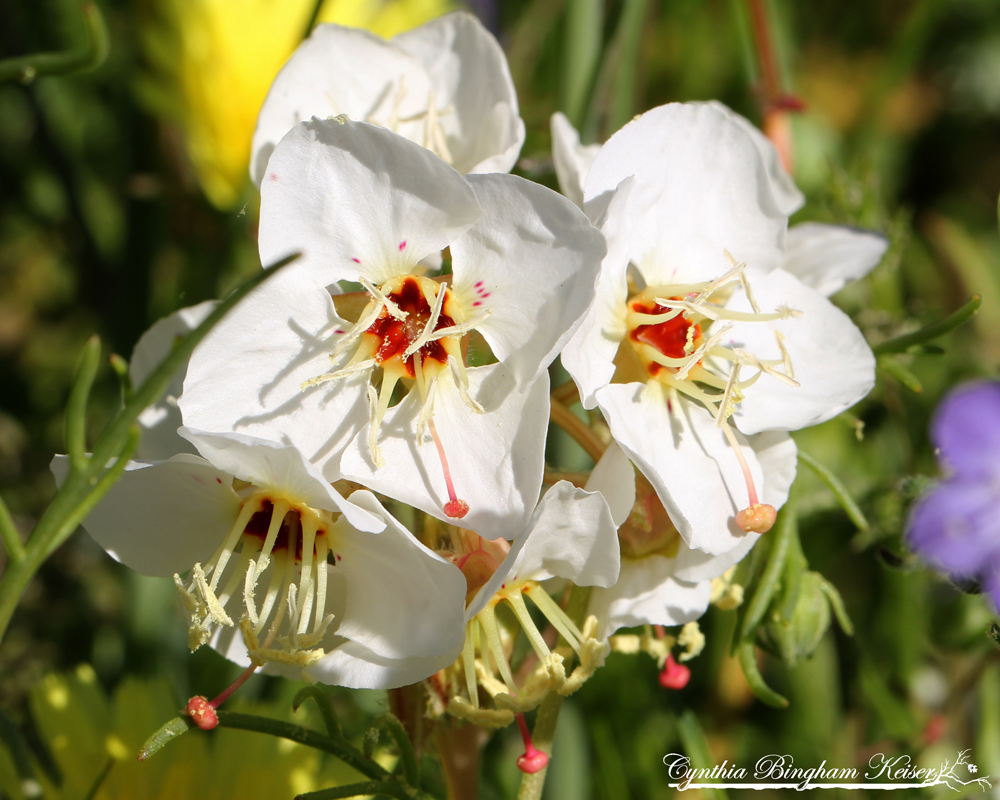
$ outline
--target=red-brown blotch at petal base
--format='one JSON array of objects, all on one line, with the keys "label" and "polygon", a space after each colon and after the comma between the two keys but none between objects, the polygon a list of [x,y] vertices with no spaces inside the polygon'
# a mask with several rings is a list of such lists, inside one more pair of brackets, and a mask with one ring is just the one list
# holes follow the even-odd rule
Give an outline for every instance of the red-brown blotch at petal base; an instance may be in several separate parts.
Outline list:
[{"label": "red-brown blotch at petal base", "polygon": [[203,730],[211,730],[218,726],[218,718],[216,710],[204,696],[194,696],[188,702],[186,708],[186,712],[193,720],[198,727]]},{"label": "red-brown blotch at petal base", "polygon": [[768,532],[775,523],[777,512],[773,506],[766,504],[755,503],[749,507],[737,513],[736,518],[737,525],[745,532],[753,532],[761,534]]},{"label": "red-brown blotch at petal base", "polygon": [[659,676],[659,683],[665,688],[673,690],[679,690],[685,688],[690,679],[691,673],[688,667],[678,664],[669,653],[663,670]]}]

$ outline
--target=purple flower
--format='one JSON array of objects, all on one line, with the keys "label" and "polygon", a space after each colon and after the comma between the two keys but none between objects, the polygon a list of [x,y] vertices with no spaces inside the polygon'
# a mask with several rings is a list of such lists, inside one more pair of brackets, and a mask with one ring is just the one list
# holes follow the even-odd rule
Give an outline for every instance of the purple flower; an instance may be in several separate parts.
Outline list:
[{"label": "purple flower", "polygon": [[930,561],[956,577],[981,580],[996,606],[1000,609],[1000,382],[979,382],[962,387],[950,393],[939,407],[931,427],[931,437],[946,478],[916,504],[909,519],[909,540],[914,549]]}]

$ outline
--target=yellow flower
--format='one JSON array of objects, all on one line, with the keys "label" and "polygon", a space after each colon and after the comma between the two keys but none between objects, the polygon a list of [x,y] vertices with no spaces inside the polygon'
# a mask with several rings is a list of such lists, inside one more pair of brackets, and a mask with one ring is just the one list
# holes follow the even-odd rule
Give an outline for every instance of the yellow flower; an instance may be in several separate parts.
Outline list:
[{"label": "yellow flower", "polygon": [[[155,73],[142,79],[139,87],[142,98],[155,113],[178,121],[186,150],[205,195],[221,210],[238,206],[246,184],[251,142],[258,111],[277,72],[298,45],[315,0],[157,0],[158,20],[148,27],[144,39],[147,53]],[[426,22],[455,7],[452,0],[325,0],[318,21],[365,28],[387,38]]]}]

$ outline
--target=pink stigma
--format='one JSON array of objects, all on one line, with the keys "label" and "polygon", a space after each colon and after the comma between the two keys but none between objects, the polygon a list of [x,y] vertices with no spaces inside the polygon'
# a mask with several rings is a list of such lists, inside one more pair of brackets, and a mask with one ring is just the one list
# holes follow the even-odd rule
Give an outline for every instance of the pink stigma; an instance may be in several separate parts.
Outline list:
[{"label": "pink stigma", "polygon": [[546,768],[549,760],[548,754],[534,747],[524,716],[520,713],[515,716],[525,745],[525,753],[518,758],[517,765],[522,772],[529,774],[535,774]]},{"label": "pink stigma", "polygon": [[685,688],[689,681],[691,673],[688,667],[678,664],[674,659],[672,655],[668,653],[665,665],[663,670],[659,676],[659,683],[665,688],[673,690],[679,690]]},{"label": "pink stigma", "polygon": [[186,708],[186,712],[200,729],[205,730],[211,730],[218,726],[218,717],[215,709],[204,696],[194,696],[188,702]]},{"label": "pink stigma", "polygon": [[469,510],[469,505],[463,500],[459,499],[455,490],[444,448],[432,417],[428,421],[428,426],[437,449],[441,463],[449,497],[449,501],[443,505],[443,510],[447,517],[458,519],[464,518]]}]

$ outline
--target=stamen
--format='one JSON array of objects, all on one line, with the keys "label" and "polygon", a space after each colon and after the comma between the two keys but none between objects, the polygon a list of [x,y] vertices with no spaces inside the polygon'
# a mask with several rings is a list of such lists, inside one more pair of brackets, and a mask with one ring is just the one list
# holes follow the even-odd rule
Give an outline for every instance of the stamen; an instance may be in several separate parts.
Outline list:
[{"label": "stamen", "polygon": [[781,331],[775,330],[775,336],[777,343],[782,355],[782,361],[785,373],[789,378],[794,379],[794,371],[790,355],[785,344],[785,337]]},{"label": "stamen", "polygon": [[483,323],[492,313],[492,310],[488,309],[470,321],[460,323],[434,331],[428,339],[428,343],[448,336],[450,337],[461,336],[473,330]]},{"label": "stamen", "polygon": [[738,383],[738,379],[741,366],[741,362],[736,362],[733,366],[730,375],[721,399],[719,403],[718,412],[715,419],[717,427],[721,427],[733,412],[734,396]]},{"label": "stamen", "polygon": [[543,638],[534,623],[519,590],[505,592],[505,597],[513,609],[532,647],[540,660],[544,661],[551,653]]},{"label": "stamen", "polygon": [[298,634],[305,634],[308,629],[314,596],[313,565],[314,551],[317,527],[316,521],[310,516],[302,520],[302,559],[300,571],[300,593],[302,597],[302,604],[299,614]]},{"label": "stamen", "polygon": [[485,413],[484,407],[471,397],[468,391],[470,385],[467,372],[464,365],[458,359],[453,356],[449,355],[448,360],[448,364],[454,381],[459,391],[463,402],[476,413]]},{"label": "stamen", "polygon": [[434,332],[437,323],[446,297],[447,291],[446,287],[441,286],[438,290],[431,312],[426,324],[418,337],[411,342],[404,352],[402,358],[404,361],[412,356],[420,350],[423,346],[431,341],[431,336]]},{"label": "stamen", "polygon": [[372,460],[378,469],[385,465],[385,461],[378,444],[378,436],[380,420],[379,417],[379,398],[373,386],[370,383],[367,388],[367,393],[369,401],[369,449]]},{"label": "stamen", "polygon": [[502,678],[513,696],[517,694],[517,689],[504,653],[495,618],[493,607],[488,605],[477,616],[486,635],[490,653],[492,654]]},{"label": "stamen", "polygon": [[300,385],[300,390],[304,391],[310,387],[320,385],[332,381],[348,377],[351,375],[372,369],[376,366],[376,360],[369,358],[349,365],[341,369],[312,378],[305,381]]},{"label": "stamen", "polygon": [[437,379],[435,376],[430,382],[417,422],[417,438],[418,444],[423,442],[427,424],[433,412],[434,400],[436,395]]},{"label": "stamen", "polygon": [[525,586],[523,590],[564,638],[579,655],[580,651],[580,641],[584,638],[582,633],[573,622],[542,587]]},{"label": "stamen", "polygon": [[[731,324],[727,324],[709,339],[703,343],[694,352],[689,355],[687,364],[677,371],[673,377],[678,380],[684,380],[692,368],[698,364],[698,363],[709,350],[717,345],[734,326]],[[694,330],[693,326],[689,329],[689,333]]]},{"label": "stamen", "polygon": [[767,533],[774,524],[777,512],[772,505],[760,503],[748,464],[740,446],[727,422],[720,427],[733,449],[744,476],[746,483],[749,500],[749,506],[736,514],[736,524],[745,532]]},{"label": "stamen", "polygon": [[464,518],[469,510],[469,505],[463,500],[459,499],[454,487],[450,470],[444,448],[435,426],[433,416],[428,416],[427,425],[438,452],[442,467],[449,499],[442,508],[447,517],[459,519]]},{"label": "stamen", "polygon": [[[359,282],[386,310],[389,314],[400,321],[405,320],[408,315],[407,312],[403,311],[377,287],[372,284],[363,276],[359,276]],[[362,328],[366,331],[370,324]]]},{"label": "stamen", "polygon": [[517,713],[516,718],[523,740],[525,748],[525,753],[517,759],[517,767],[526,774],[535,774],[546,768],[550,757],[544,752],[534,747],[523,713]]},{"label": "stamen", "polygon": [[793,387],[798,387],[801,385],[792,378],[776,370],[752,354],[738,348],[733,348],[732,352],[739,358],[769,375],[778,379],[784,383]]},{"label": "stamen", "polygon": [[315,630],[323,627],[326,616],[327,589],[328,573],[327,560],[329,549],[326,532],[320,531],[316,539],[316,562],[317,570],[316,607],[314,625]]},{"label": "stamen", "polygon": [[475,660],[476,647],[478,636],[478,621],[474,618],[466,627],[466,635],[463,656],[464,669],[467,688],[471,704],[474,708],[479,709],[479,699],[476,679]]}]

